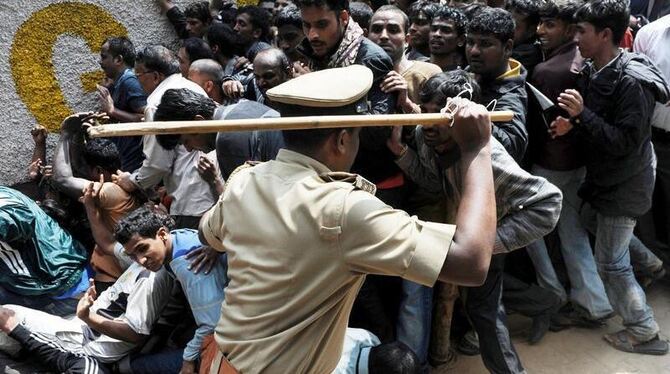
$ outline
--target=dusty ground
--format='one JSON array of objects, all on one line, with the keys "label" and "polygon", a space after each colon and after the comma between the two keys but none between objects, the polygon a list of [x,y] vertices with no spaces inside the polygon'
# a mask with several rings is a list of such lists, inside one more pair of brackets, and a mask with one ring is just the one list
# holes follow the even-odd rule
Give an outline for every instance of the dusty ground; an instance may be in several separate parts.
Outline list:
[{"label": "dusty ground", "polygon": [[[578,329],[574,328],[555,333],[549,332],[537,346],[530,346],[524,340],[530,325],[530,319],[514,315],[509,320],[514,344],[528,373],[533,374],[552,374],[556,373],[577,374],[586,373],[590,374],[637,373],[643,374],[670,373],[670,355],[662,356],[646,356],[621,352],[613,349],[601,338],[603,334],[621,329],[621,320],[617,317],[611,319],[606,327],[596,330]],[[655,284],[647,291],[647,295],[661,329],[661,335],[667,340],[670,336],[670,281],[666,280]],[[433,370],[433,374],[457,373],[462,374],[477,374],[486,372],[479,356],[471,357],[460,355],[452,368],[440,368]]]}]

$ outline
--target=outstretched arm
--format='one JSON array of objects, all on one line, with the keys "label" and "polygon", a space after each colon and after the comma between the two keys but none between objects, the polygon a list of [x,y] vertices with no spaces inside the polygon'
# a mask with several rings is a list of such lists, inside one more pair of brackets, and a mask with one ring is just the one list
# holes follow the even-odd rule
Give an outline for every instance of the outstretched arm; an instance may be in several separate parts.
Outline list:
[{"label": "outstretched arm", "polygon": [[86,179],[73,176],[75,170],[81,170],[85,163],[82,156],[82,151],[84,144],[84,140],[82,128],[82,124],[94,114],[90,113],[80,113],[68,117],[63,122],[61,126],[61,135],[56,147],[53,159],[53,181],[60,190],[71,198],[78,199],[82,194],[83,189],[87,186],[90,181]]}]

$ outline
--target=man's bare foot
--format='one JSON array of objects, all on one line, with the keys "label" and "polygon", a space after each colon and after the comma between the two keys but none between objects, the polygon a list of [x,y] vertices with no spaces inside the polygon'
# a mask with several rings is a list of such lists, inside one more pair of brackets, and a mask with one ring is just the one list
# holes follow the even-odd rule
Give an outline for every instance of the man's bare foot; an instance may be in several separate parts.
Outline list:
[{"label": "man's bare foot", "polygon": [[10,309],[0,306],[0,329],[7,334],[11,333],[19,323],[14,311]]}]

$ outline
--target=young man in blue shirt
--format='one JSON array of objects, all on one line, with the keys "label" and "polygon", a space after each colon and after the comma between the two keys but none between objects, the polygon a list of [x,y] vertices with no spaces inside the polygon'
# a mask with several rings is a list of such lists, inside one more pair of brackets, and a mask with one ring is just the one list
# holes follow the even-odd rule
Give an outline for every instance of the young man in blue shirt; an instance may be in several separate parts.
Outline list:
[{"label": "young man in blue shirt", "polygon": [[205,272],[195,272],[191,270],[191,256],[203,246],[199,239],[197,231],[188,229],[171,230],[175,223],[170,216],[149,206],[144,206],[131,213],[118,223],[114,238],[124,247],[126,253],[138,263],[149,270],[156,272],[164,266],[170,275],[179,281],[190,306],[198,328],[184,350],[181,373],[195,373],[197,362],[200,356],[200,348],[205,335],[212,334],[220,315],[220,310],[224,297],[224,289],[227,284],[227,264],[225,255],[219,256],[215,251],[208,259],[209,263]]}]

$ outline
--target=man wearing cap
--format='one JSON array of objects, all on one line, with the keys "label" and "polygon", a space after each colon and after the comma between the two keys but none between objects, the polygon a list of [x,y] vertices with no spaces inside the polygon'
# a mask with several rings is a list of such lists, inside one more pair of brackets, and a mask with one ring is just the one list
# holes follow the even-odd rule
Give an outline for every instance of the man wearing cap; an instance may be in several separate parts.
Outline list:
[{"label": "man wearing cap", "polygon": [[[484,281],[495,237],[495,206],[489,139],[491,126],[485,107],[463,100],[451,126],[442,124],[439,130],[449,132],[461,149],[464,174],[464,190],[455,225],[424,222],[386,205],[374,196],[375,186],[358,175],[348,173],[358,151],[360,129],[350,128],[284,131],[285,149],[280,150],[276,160],[237,169],[230,177],[218,203],[203,217],[200,226],[202,241],[227,254],[229,283],[215,337],[220,350],[210,373],[244,372],[331,373],[341,356],[347,323],[353,302],[367,274],[395,275],[431,286],[438,280],[468,285],[479,285]],[[366,95],[374,78],[370,69],[355,65],[346,68],[326,70],[301,76],[267,91],[268,97],[281,105],[282,116],[354,114],[366,108]]]},{"label": "man wearing cap", "polygon": [[[393,61],[383,49],[364,36],[361,28],[349,15],[349,0],[301,0],[297,2],[301,13],[305,38],[298,48],[299,52],[306,56],[308,66],[311,71],[357,64],[368,67],[373,72],[373,82],[368,94],[369,105],[363,113],[384,114],[395,111],[398,94],[391,90],[385,91],[381,88],[387,88],[385,80],[389,73],[393,71]],[[394,162],[395,157],[386,146],[386,142],[391,136],[391,127],[368,127],[361,130],[359,152],[351,170],[374,183],[377,189],[377,197],[392,207],[401,208],[406,200],[407,188],[402,172]],[[394,325],[393,316],[379,312],[386,309],[380,301],[388,297],[383,294],[385,290],[393,294],[400,292],[397,280],[374,276],[368,278],[357,300],[352,319],[356,321],[356,325],[370,330],[384,342],[392,339]]]}]

